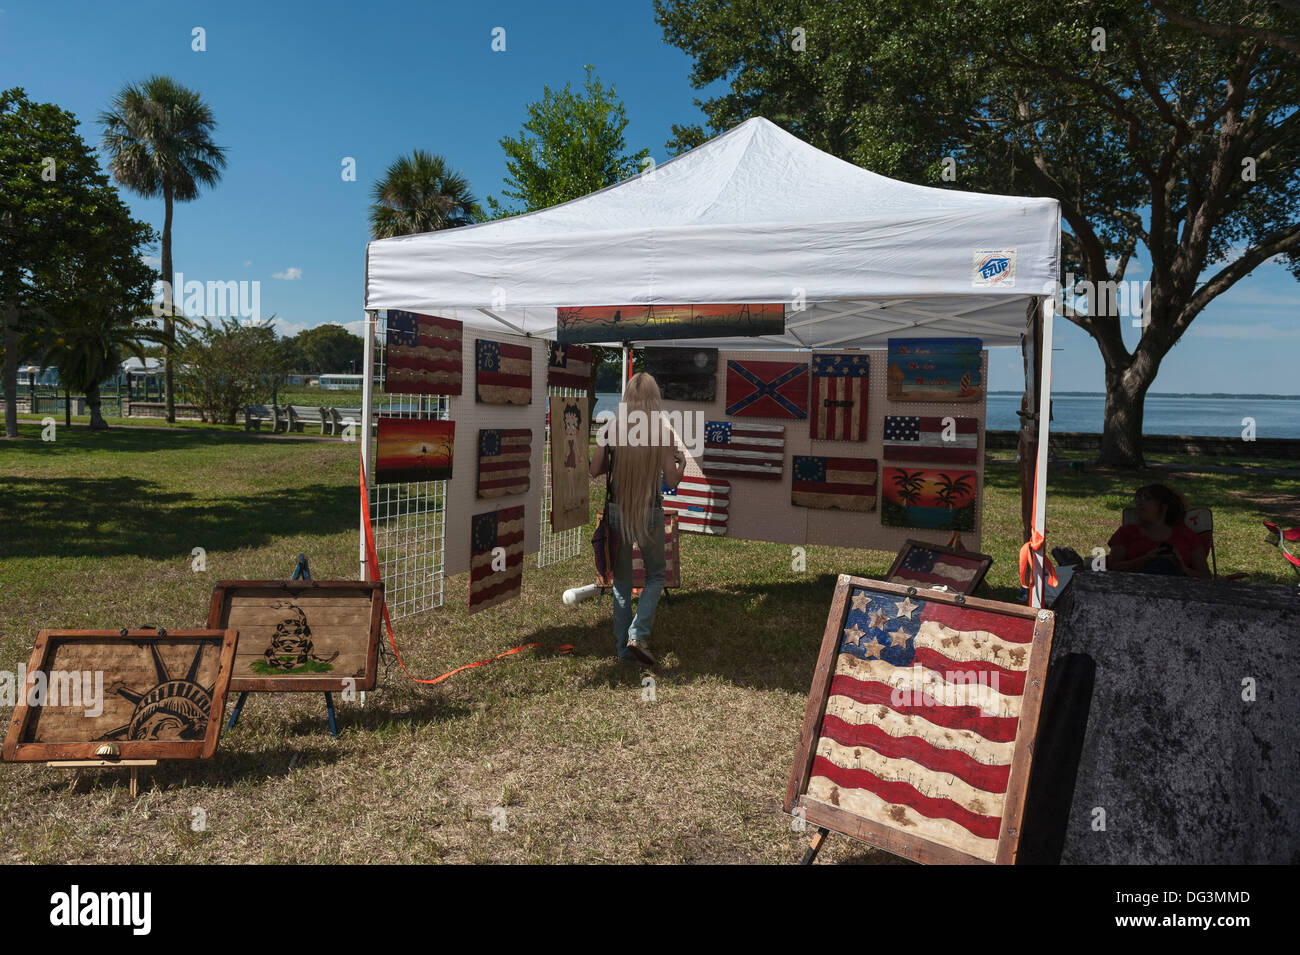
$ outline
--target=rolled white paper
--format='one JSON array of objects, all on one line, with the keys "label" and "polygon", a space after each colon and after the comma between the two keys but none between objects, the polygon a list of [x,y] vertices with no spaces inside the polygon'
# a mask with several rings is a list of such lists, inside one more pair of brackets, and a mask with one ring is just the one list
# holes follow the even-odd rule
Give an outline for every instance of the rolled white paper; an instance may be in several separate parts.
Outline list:
[{"label": "rolled white paper", "polygon": [[573,605],[595,597],[599,593],[600,589],[599,584],[591,584],[582,587],[569,589],[564,592],[563,597],[563,602],[567,605]]}]

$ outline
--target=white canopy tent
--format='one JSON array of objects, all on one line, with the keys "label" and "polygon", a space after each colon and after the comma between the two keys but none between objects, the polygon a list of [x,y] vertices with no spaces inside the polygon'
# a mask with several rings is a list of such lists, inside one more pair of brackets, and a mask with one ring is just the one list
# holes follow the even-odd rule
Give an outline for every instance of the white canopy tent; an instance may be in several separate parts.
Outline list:
[{"label": "white canopy tent", "polygon": [[[786,332],[759,338],[704,338],[654,344],[787,349],[881,347],[889,337],[976,337],[991,346],[1020,344],[1031,301],[1044,299],[1035,529],[1043,531],[1052,314],[1060,267],[1060,210],[1056,200],[987,195],[913,185],[882,177],[816,149],[762,118],[755,118],[630,180],[555,207],[498,221],[443,231],[374,241],[368,245],[365,289],[367,365],[371,365],[375,311],[391,308],[433,313],[460,320],[471,330],[556,339],[556,307],[665,304],[786,303]],[[362,416],[370,421],[372,377],[368,375]],[[1035,600],[1041,596],[1041,560],[1035,556]]]}]

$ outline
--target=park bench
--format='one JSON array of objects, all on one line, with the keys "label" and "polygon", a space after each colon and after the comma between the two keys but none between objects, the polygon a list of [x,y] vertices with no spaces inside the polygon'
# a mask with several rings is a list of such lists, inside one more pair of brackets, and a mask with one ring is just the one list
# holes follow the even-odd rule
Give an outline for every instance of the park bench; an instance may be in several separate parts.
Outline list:
[{"label": "park bench", "polygon": [[354,425],[361,423],[361,408],[338,408],[332,407],[328,409],[333,426],[332,434],[343,437],[349,418]]},{"label": "park bench", "polygon": [[245,407],[245,430],[260,430],[261,421],[271,421],[273,433],[290,430],[293,413],[291,406],[253,404]]},{"label": "park bench", "polygon": [[245,406],[244,412],[245,430],[260,430],[261,421],[275,421],[275,417],[270,407],[263,404],[251,404]]},{"label": "park bench", "polygon": [[291,419],[291,431],[302,432],[308,419],[319,422],[322,436],[331,432],[326,429],[327,422],[330,423],[326,409],[317,407],[292,405],[290,409]]}]

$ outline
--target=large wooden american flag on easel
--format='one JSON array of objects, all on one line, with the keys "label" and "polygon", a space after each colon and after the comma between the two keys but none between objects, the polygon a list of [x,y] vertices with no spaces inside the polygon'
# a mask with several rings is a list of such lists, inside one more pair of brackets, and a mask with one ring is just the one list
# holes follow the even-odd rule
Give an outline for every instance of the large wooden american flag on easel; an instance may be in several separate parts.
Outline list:
[{"label": "large wooden american flag on easel", "polygon": [[1051,612],[842,575],[834,596],[785,803],[785,811],[918,862],[1015,862],[1053,625]]}]

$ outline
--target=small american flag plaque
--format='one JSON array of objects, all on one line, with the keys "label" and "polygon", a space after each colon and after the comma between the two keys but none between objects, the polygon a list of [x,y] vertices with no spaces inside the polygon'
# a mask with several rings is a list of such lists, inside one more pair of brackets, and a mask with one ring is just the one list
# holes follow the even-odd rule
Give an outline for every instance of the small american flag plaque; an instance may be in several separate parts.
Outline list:
[{"label": "small american flag plaque", "polygon": [[1054,622],[1051,612],[863,578],[841,576],[833,599],[784,805],[786,813],[922,863],[1015,863]]},{"label": "small american flag plaque", "polygon": [[992,556],[908,539],[897,556],[887,576],[890,582],[914,585],[922,590],[943,587],[954,593],[971,594],[977,592],[993,561]]}]

